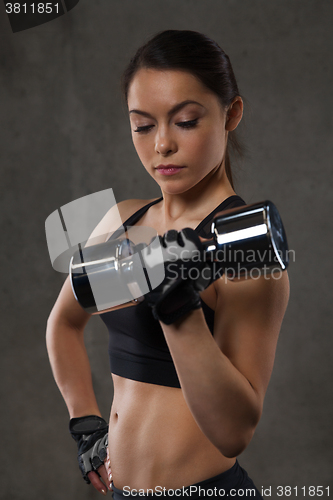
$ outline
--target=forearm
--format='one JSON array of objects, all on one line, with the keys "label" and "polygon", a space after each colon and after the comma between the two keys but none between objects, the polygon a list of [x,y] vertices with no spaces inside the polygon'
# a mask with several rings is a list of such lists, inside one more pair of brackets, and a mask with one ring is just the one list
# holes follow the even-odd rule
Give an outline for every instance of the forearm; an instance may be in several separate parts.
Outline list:
[{"label": "forearm", "polygon": [[84,343],[83,332],[79,331],[64,322],[50,318],[47,325],[46,340],[48,353],[54,377],[60,391],[65,401],[71,418],[92,414],[101,416],[96,400],[93,388],[90,365]]},{"label": "forearm", "polygon": [[184,396],[191,411],[200,428],[215,446],[226,456],[234,456],[240,453],[246,446],[250,440],[260,417],[261,407],[258,396],[249,382],[220,350],[207,326],[202,309],[198,309],[192,312],[182,321],[169,325],[161,324],[178,373]]}]

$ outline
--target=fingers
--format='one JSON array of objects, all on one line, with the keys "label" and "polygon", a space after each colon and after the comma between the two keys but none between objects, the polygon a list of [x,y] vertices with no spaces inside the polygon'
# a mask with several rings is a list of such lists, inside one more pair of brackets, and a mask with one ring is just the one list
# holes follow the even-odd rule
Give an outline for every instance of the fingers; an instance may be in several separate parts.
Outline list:
[{"label": "fingers", "polygon": [[107,448],[107,457],[103,465],[100,466],[97,470],[98,473],[92,471],[88,473],[88,477],[93,487],[98,491],[104,495],[106,495],[108,490],[112,491],[112,476],[109,456]]},{"label": "fingers", "polygon": [[176,230],[171,230],[173,229],[169,230],[163,235],[163,237],[165,242],[168,243],[176,242],[177,240],[178,235],[178,231]]},{"label": "fingers", "polygon": [[[109,471],[105,461],[103,465],[98,468],[98,474],[100,475],[101,479],[110,491],[111,489],[111,482],[109,478]],[[112,476],[111,477],[112,479]]]},{"label": "fingers", "polygon": [[110,491],[114,491],[112,489],[112,476],[110,460],[109,453],[109,448],[107,448],[107,457],[104,463],[105,468],[107,475],[108,481],[109,482],[105,484],[108,484]]},{"label": "fingers", "polygon": [[[88,477],[93,487],[98,491],[104,495],[108,494],[107,493],[107,488],[103,482],[101,480],[97,473],[93,471],[91,471],[88,473]],[[98,470],[98,471],[103,467],[104,469],[104,466],[101,466]]]}]

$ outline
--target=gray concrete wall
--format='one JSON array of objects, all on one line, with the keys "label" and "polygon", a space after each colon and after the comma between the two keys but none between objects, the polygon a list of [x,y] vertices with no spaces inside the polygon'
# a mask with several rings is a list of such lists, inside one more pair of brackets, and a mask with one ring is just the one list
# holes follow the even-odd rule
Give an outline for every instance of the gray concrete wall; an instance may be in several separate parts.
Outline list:
[{"label": "gray concrete wall", "polygon": [[[252,442],[239,460],[260,488],[272,486],[272,498],[277,498],[276,485],[298,486],[298,497],[303,498],[301,486],[332,486],[332,283],[332,141],[332,27],[333,5],[330,0],[139,0],[82,0],[72,11],[48,24],[13,34],[2,4],[0,8],[0,33],[1,277],[1,456],[1,499],[28,500],[42,499],[57,500],[98,498],[98,493],[84,484],[77,469],[75,445],[68,433],[68,413],[51,375],[45,347],[45,322],[64,278],[50,267],[43,226],[46,217],[60,206],[84,195],[112,187],[118,201],[132,197],[147,198],[159,196],[159,191],[141,166],[133,148],[127,119],[120,102],[119,81],[122,70],[135,49],[149,36],[162,29],[192,29],[202,31],[218,41],[231,58],[241,91],[248,101],[243,132],[250,153],[238,174],[237,190],[249,203],[270,198],[276,203],[284,220],[290,247],[296,251],[296,261],[290,264],[291,295],[278,346],[275,366],[266,399],[263,416]],[[112,388],[107,359],[107,333],[99,318],[94,318],[87,328],[87,340],[96,391],[102,412],[107,419],[112,397]]]}]

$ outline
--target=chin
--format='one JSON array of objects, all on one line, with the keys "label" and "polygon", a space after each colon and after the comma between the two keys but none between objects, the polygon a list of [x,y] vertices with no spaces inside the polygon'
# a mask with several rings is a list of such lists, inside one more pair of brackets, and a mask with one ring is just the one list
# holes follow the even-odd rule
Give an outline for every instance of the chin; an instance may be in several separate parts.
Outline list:
[{"label": "chin", "polygon": [[175,195],[184,193],[191,189],[192,186],[186,185],[185,187],[184,183],[170,182],[161,182],[163,183],[158,183],[160,187],[163,192],[171,195]]}]

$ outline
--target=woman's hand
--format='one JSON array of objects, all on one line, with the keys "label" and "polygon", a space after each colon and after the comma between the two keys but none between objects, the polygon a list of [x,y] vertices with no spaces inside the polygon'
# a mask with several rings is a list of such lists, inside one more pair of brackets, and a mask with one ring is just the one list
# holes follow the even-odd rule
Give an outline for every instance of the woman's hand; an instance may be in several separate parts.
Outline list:
[{"label": "woman's hand", "polygon": [[168,325],[173,323],[191,311],[201,308],[201,304],[199,292],[208,287],[211,283],[212,271],[208,263],[204,262],[201,244],[201,240],[193,229],[186,228],[180,231],[172,230],[167,231],[163,236],[159,238],[163,254],[165,277],[161,284],[146,295],[146,299],[153,312],[154,317],[159,320]]},{"label": "woman's hand", "polygon": [[95,415],[89,415],[87,416],[72,418],[69,424],[69,430],[78,447],[78,457],[79,467],[85,481],[92,484],[99,491],[105,495],[107,491],[106,488],[111,489],[110,486],[109,474],[107,468],[110,464],[108,456],[108,426],[105,420],[99,416]]}]

